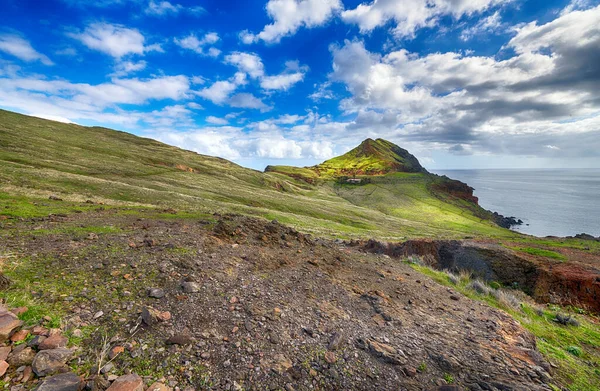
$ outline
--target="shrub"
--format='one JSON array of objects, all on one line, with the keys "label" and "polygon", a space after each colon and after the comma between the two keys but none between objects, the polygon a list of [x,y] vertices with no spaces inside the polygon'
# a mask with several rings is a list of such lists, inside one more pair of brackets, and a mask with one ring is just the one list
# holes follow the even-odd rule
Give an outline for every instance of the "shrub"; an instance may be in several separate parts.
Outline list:
[{"label": "shrub", "polygon": [[406,260],[407,263],[414,264],[420,266],[424,266],[424,262],[423,261],[420,257],[415,255],[410,255],[412,256],[408,256]]},{"label": "shrub", "polygon": [[455,285],[459,285],[461,280],[460,277],[448,270],[444,270],[447,275],[450,282]]},{"label": "shrub", "polygon": [[501,284],[495,281],[491,281],[489,284],[490,287],[494,289],[496,289],[496,290],[501,288]]},{"label": "shrub", "polygon": [[513,294],[507,291],[503,290],[493,290],[491,293],[501,305],[503,305],[506,307],[517,309],[521,307],[521,301]]},{"label": "shrub", "polygon": [[567,326],[572,326],[577,327],[579,326],[579,322],[574,318],[570,315],[565,315],[558,313],[555,316],[555,317],[554,321],[560,324]]},{"label": "shrub", "polygon": [[485,283],[479,280],[474,280],[467,286],[471,289],[480,294],[485,295],[486,295],[490,294],[491,290]]},{"label": "shrub", "polygon": [[570,346],[566,348],[566,351],[573,355],[577,357],[580,357],[582,354],[582,350],[580,347],[574,346]]}]

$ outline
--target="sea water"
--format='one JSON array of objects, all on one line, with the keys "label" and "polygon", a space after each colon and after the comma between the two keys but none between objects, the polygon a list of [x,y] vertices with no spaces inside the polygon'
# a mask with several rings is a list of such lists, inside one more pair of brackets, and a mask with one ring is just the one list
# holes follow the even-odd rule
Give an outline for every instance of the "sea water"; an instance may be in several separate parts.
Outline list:
[{"label": "sea water", "polygon": [[585,233],[600,237],[600,169],[487,169],[485,170],[438,170],[434,172],[466,183],[476,189],[474,193],[479,199],[479,203],[483,208],[500,213],[505,216],[513,216],[524,221],[524,225],[512,228],[523,233],[538,236],[572,236],[579,233]]}]

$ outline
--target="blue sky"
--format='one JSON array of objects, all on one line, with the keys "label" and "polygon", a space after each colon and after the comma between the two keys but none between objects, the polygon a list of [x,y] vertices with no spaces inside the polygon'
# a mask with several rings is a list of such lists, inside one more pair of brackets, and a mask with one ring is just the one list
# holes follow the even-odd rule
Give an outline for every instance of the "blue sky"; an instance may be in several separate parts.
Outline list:
[{"label": "blue sky", "polygon": [[259,170],[268,164],[310,165],[345,152],[367,137],[388,139],[411,151],[429,168],[600,167],[600,6],[598,1],[456,0],[230,0],[88,0],[4,0],[0,25],[0,108],[57,120],[120,129],[205,154],[220,156]]}]

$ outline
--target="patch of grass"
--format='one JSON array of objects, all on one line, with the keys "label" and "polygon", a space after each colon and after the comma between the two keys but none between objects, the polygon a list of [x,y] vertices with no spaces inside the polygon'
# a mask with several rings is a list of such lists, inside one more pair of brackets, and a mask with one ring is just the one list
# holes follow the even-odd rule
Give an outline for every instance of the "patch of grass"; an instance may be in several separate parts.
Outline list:
[{"label": "patch of grass", "polygon": [[453,384],[455,381],[454,377],[450,374],[449,373],[445,373],[443,376],[444,381],[448,384]]},{"label": "patch of grass", "polygon": [[537,256],[554,259],[564,261],[568,258],[563,255],[554,251],[532,247],[515,247],[511,249],[518,251]]}]

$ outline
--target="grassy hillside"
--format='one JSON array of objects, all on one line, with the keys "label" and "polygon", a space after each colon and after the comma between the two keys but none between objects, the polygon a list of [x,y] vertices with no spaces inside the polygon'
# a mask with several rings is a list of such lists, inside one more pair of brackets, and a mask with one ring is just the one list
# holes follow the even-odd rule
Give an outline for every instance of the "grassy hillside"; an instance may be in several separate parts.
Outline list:
[{"label": "grassy hillside", "polygon": [[[226,160],[197,154],[126,133],[95,127],[91,128],[45,120],[0,110],[0,192],[31,197],[46,198],[52,194],[68,200],[82,202],[88,199],[105,203],[173,208],[193,213],[233,212],[260,216],[281,221],[311,233],[343,237],[375,237],[392,240],[407,237],[429,237],[460,238],[465,236],[482,235],[498,237],[516,237],[514,233],[497,227],[491,222],[475,217],[470,210],[445,201],[426,190],[427,180],[417,174],[395,175],[393,185],[372,183],[365,186],[341,186],[332,182],[317,183],[319,177],[304,169],[296,170],[314,179],[313,184],[282,173],[264,173],[244,168]],[[8,207],[0,213],[11,213]]]}]

